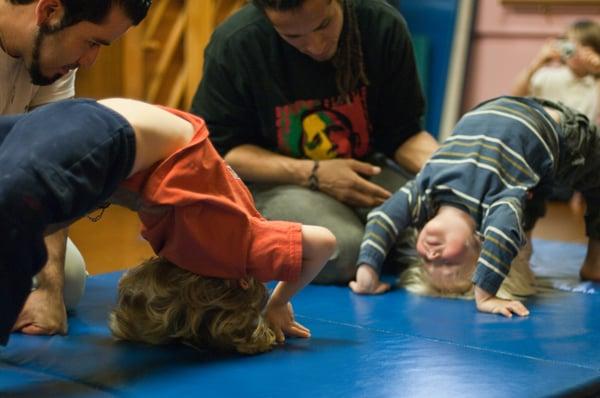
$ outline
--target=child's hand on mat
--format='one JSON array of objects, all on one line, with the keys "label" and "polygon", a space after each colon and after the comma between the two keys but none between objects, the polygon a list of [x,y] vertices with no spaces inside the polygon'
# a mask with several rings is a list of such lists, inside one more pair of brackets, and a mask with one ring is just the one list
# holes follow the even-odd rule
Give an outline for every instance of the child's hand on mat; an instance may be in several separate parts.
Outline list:
[{"label": "child's hand on mat", "polygon": [[275,332],[277,342],[281,343],[285,341],[285,336],[289,336],[302,338],[306,338],[310,337],[310,330],[299,323],[295,321],[293,310],[291,303],[287,303],[282,305],[273,303],[273,301],[269,301],[265,310],[265,317],[271,328]]},{"label": "child's hand on mat", "polygon": [[379,281],[379,276],[375,270],[370,266],[362,263],[357,270],[356,277],[356,281],[351,281],[349,284],[350,289],[357,294],[379,294],[384,293],[390,290],[390,284]]},{"label": "child's hand on mat", "polygon": [[485,312],[499,314],[510,318],[514,314],[521,316],[525,316],[529,315],[529,311],[520,301],[514,300],[509,300],[501,299],[476,286],[475,289],[475,298],[477,309],[482,312]]},{"label": "child's hand on mat", "polygon": [[30,293],[18,318],[13,328],[13,331],[19,331],[26,334],[37,335],[49,335],[60,334],[65,335],[67,332],[67,319],[62,290],[56,292],[50,289],[40,287]]}]

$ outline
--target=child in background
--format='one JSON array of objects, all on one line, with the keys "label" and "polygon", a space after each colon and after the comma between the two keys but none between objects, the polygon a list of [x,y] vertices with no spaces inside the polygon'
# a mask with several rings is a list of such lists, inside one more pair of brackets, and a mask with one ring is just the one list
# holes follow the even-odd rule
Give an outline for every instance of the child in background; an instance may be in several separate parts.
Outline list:
[{"label": "child in background", "polygon": [[550,40],[541,49],[530,65],[519,74],[512,90],[512,95],[519,96],[533,96],[557,102],[561,102],[580,113],[585,114],[591,122],[598,123],[600,114],[600,87],[598,79],[600,75],[600,24],[590,20],[583,20],[574,23],[568,28],[563,38]]},{"label": "child in background", "polygon": [[[600,123],[600,56],[600,24],[591,20],[581,20],[570,25],[562,38],[549,40],[541,49],[530,65],[519,74],[512,90],[512,95],[519,96],[532,96],[563,103],[578,112],[585,114],[591,122]],[[575,214],[583,214],[585,207],[585,202],[580,193],[561,187],[556,187],[550,198],[567,201],[570,197],[570,205]]]},{"label": "child in background", "polygon": [[350,286],[357,293],[376,293],[382,290],[379,274],[383,262],[399,233],[409,226],[415,226],[420,230],[416,246],[429,284],[443,294],[464,294],[474,285],[474,294],[477,308],[484,312],[526,316],[530,311],[519,301],[499,298],[496,293],[509,272],[511,263],[527,240],[527,232],[532,229],[536,219],[544,214],[544,201],[553,185],[557,183],[581,190],[590,205],[586,215],[586,231],[589,238],[587,255],[580,272],[581,278],[600,281],[600,133],[597,126],[565,106],[534,98],[502,97],[482,104],[461,118],[452,135],[427,163],[422,171],[381,206],[370,212],[359,258],[356,279]]},{"label": "child in background", "polygon": [[[335,240],[327,229],[290,223],[265,221],[254,209],[250,194],[214,150],[207,137],[208,133],[202,120],[186,113],[161,108],[136,101],[112,99],[97,102],[90,100],[67,100],[45,106],[23,115],[0,117],[0,161],[4,165],[0,175],[0,219],[3,230],[0,253],[0,343],[6,344],[10,330],[31,286],[31,278],[45,262],[44,234],[71,222],[106,201],[122,185],[114,200],[138,211],[144,226],[143,233],[163,262],[172,268],[180,267],[213,279],[211,285],[231,294],[255,287],[255,280],[282,279],[271,296],[264,312],[249,312],[244,302],[236,301],[228,306],[230,312],[246,313],[255,318],[246,324],[257,328],[241,327],[234,332],[235,341],[224,335],[232,330],[226,323],[232,319],[213,312],[201,315],[201,322],[194,324],[196,334],[206,334],[201,328],[210,324],[214,331],[203,343],[246,352],[263,351],[271,346],[263,343],[251,349],[256,329],[268,325],[275,340],[283,342],[284,334],[308,338],[308,330],[294,321],[289,299],[316,275],[334,250]],[[174,317],[174,328],[179,329],[181,317]],[[135,271],[123,281],[136,280]],[[140,303],[138,295],[133,298],[134,307]],[[169,270],[163,266],[160,273],[169,274]]]}]

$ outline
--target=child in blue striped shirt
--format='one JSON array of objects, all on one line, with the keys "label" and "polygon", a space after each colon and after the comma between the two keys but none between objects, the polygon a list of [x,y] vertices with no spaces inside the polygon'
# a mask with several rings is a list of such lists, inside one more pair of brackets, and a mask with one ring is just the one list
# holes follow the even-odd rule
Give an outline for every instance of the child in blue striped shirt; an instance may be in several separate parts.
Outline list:
[{"label": "child in blue striped shirt", "polygon": [[589,204],[586,216],[586,231],[589,238],[588,253],[580,272],[583,279],[600,280],[600,142],[600,130],[585,117],[560,104],[533,98],[501,97],[481,104],[462,118],[455,127],[452,135],[424,166],[423,170],[382,205],[370,212],[358,261],[356,280],[349,284],[355,293],[371,294],[384,292],[388,287],[379,280],[381,266],[400,232],[412,225],[420,230],[416,245],[428,283],[441,293],[460,294],[471,289],[473,284],[477,308],[482,312],[499,313],[509,317],[513,314],[524,316],[530,313],[520,301],[501,299],[496,295],[500,286],[509,273],[511,263],[526,242],[536,219],[543,215],[546,198],[553,184],[563,184],[581,191]]}]

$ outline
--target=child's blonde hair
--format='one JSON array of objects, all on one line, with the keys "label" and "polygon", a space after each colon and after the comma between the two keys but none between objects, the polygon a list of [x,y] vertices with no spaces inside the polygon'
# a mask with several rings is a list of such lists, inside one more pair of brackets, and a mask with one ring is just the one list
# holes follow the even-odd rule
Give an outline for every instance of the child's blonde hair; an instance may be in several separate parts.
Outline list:
[{"label": "child's blonde hair", "polygon": [[237,281],[200,276],[180,268],[162,258],[153,258],[124,274],[119,283],[117,305],[110,315],[109,326],[115,338],[153,344],[163,344],[179,342],[199,348],[212,347],[225,350],[235,350],[241,353],[252,354],[267,351],[275,344],[275,334],[268,326],[262,315],[262,311],[268,298],[268,292],[264,285],[252,278],[248,281],[249,287],[242,290]]},{"label": "child's blonde hair", "polygon": [[[529,262],[532,252],[531,243],[528,241],[513,261],[508,275],[503,282],[496,296],[500,298],[513,300],[536,294],[535,281],[535,277],[530,268]],[[474,288],[472,287],[464,293],[460,293],[443,290],[437,287],[432,283],[428,274],[422,266],[422,262],[419,257],[401,273],[400,280],[400,285],[413,293],[420,295],[451,298],[474,299]]]}]

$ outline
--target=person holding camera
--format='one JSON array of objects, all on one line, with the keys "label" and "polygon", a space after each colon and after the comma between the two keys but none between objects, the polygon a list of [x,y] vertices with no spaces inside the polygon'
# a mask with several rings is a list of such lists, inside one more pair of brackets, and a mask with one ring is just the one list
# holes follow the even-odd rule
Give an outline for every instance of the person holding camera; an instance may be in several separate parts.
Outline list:
[{"label": "person holding camera", "polygon": [[598,78],[600,74],[600,24],[590,20],[581,20],[570,25],[562,38],[549,40],[542,48],[530,64],[518,76],[512,90],[511,94],[515,96],[533,96],[553,101],[559,101],[585,115],[593,122],[597,123],[600,115],[600,87]]},{"label": "person holding camera", "polygon": [[[563,37],[552,39],[545,43],[531,63],[519,74],[512,89],[511,94],[515,96],[532,96],[556,102],[561,102],[586,116],[592,123],[600,123],[600,24],[591,20],[581,20],[573,23],[568,27]],[[557,186],[550,198],[555,200],[570,201],[570,206],[575,213],[580,214],[585,211],[585,202],[582,196],[578,193],[566,188]]]}]

